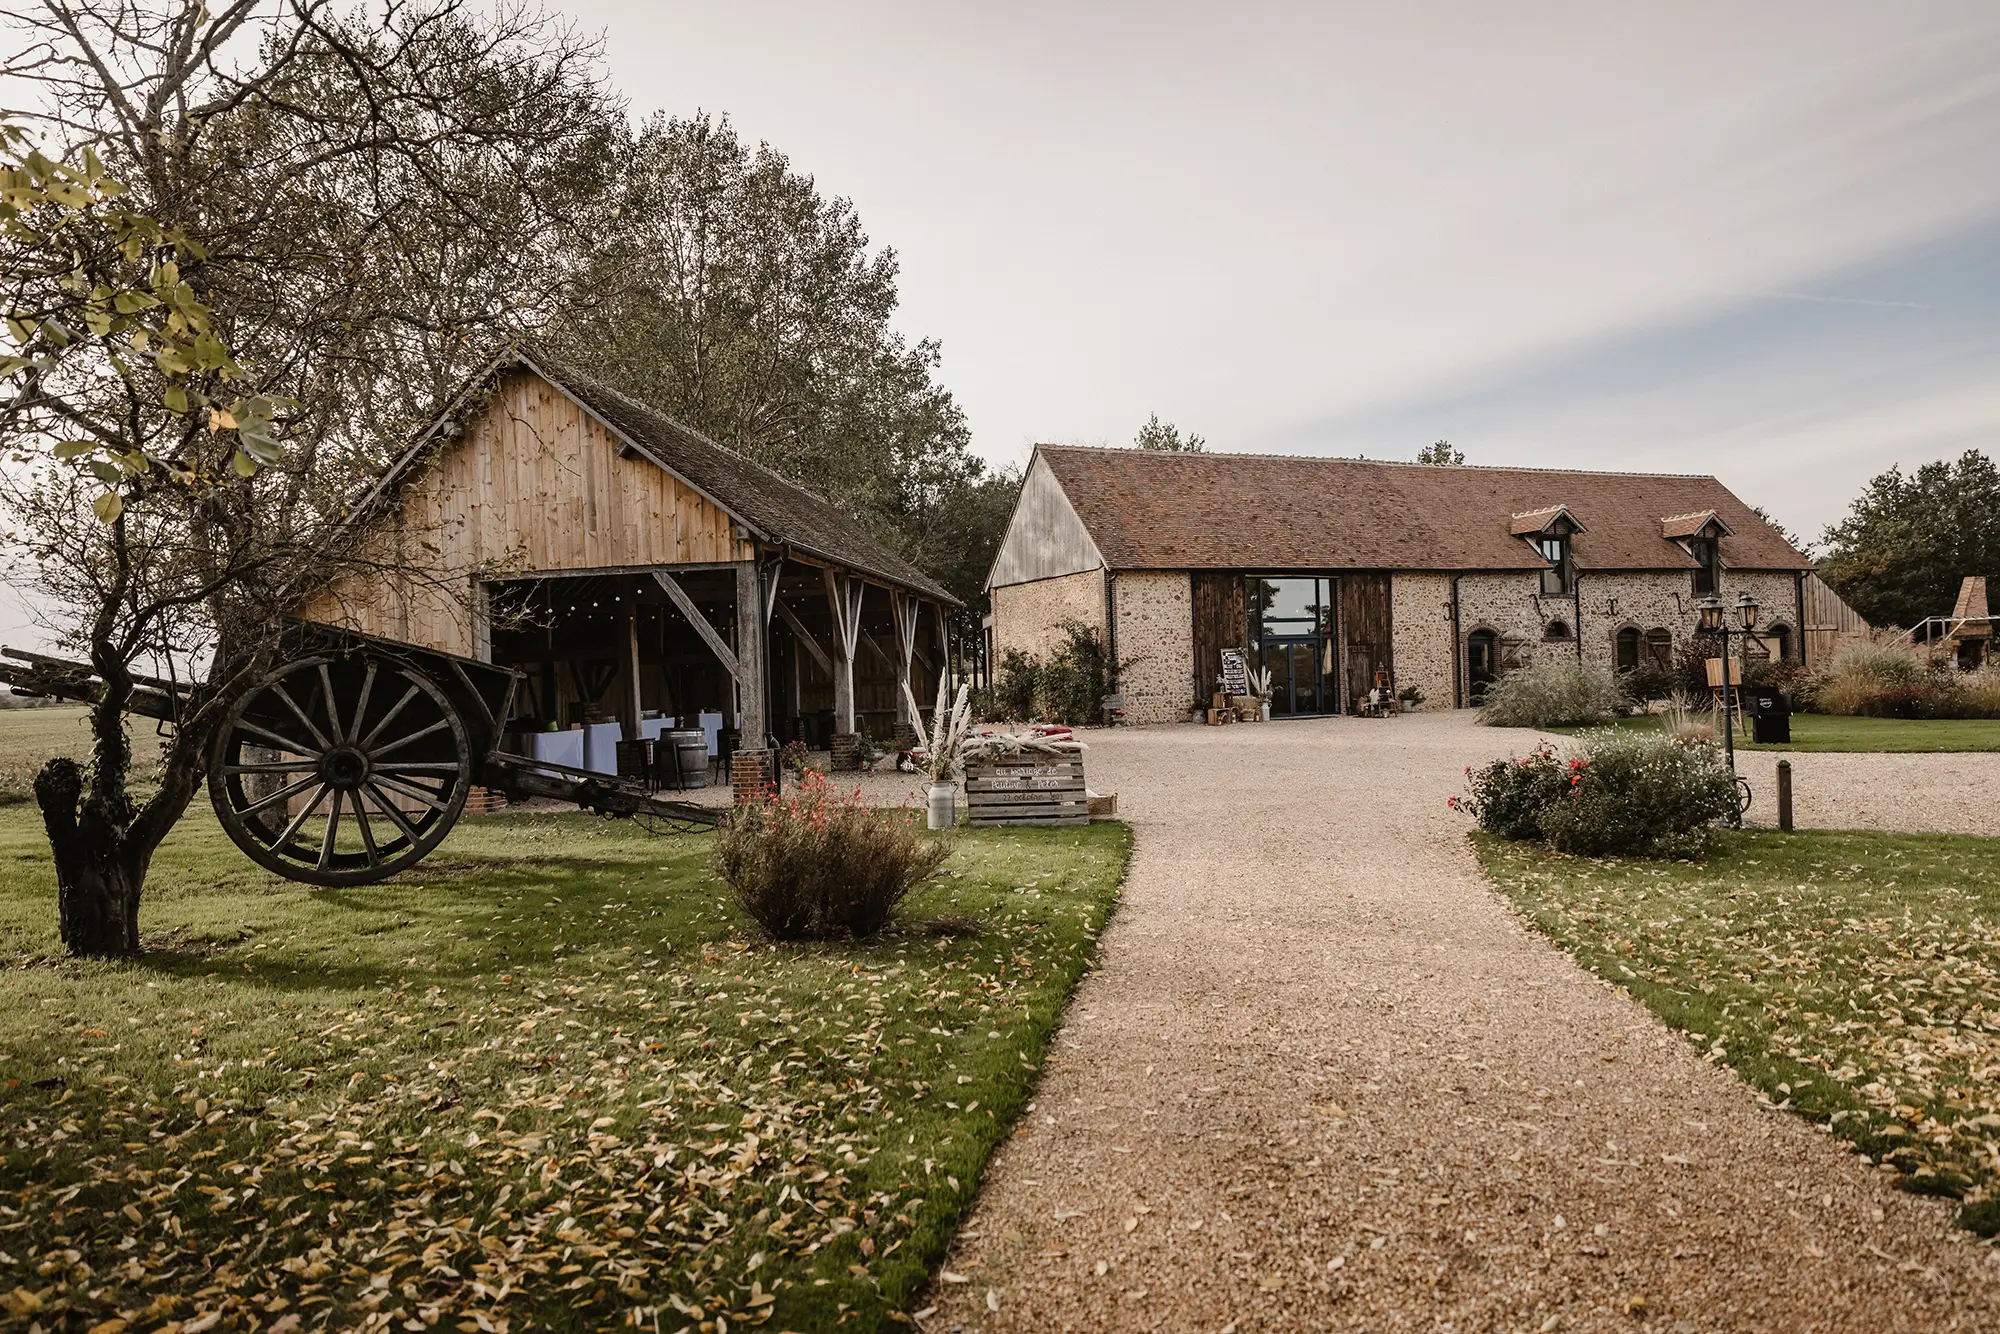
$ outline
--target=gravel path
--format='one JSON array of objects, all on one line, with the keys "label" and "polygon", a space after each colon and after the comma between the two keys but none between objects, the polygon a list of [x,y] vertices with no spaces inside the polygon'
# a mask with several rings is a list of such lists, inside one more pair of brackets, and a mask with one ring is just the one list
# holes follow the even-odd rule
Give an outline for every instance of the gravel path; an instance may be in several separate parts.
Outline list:
[{"label": "gravel path", "polygon": [[2000,753],[1812,753],[1752,751],[1737,754],[1738,769],[1753,785],[1753,803],[1745,818],[1755,823],[1776,826],[1776,762],[1788,758],[1793,765],[1795,826],[1803,828],[1868,828],[1906,831],[2000,835]]},{"label": "gravel path", "polygon": [[2000,1254],[1953,1229],[1948,1206],[1906,1195],[1819,1130],[1777,1111],[1521,924],[1483,882],[1444,801],[1467,763],[1509,750],[1510,737],[1474,729],[1466,715],[1418,715],[1386,722],[1357,720],[1091,734],[1092,786],[1116,791],[1139,836],[1125,899],[1050,1057],[1034,1109],[988,1170],[976,1210],[947,1260],[926,1330],[1619,1330],[1926,1331],[2000,1329]]}]

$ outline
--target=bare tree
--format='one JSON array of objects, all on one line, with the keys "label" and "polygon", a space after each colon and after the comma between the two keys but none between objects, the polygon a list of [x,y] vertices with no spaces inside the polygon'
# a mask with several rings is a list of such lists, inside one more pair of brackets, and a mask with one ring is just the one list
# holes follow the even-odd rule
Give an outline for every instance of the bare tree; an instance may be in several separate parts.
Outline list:
[{"label": "bare tree", "polygon": [[[439,0],[344,15],[322,0],[159,0],[38,0],[10,19],[19,41],[1,72],[40,97],[13,113],[49,155],[20,158],[73,197],[32,200],[0,252],[8,325],[0,372],[0,433],[11,453],[0,496],[31,559],[25,574],[57,608],[61,641],[87,656],[97,682],[90,765],[52,760],[35,783],[58,875],[64,943],[79,955],[136,952],[140,895],[152,854],[196,793],[224,704],[271,659],[286,611],[365,556],[352,539],[345,510],[384,456],[505,331],[535,326],[596,203],[618,117],[597,81],[595,47],[530,10]],[[208,664],[199,688],[167,691],[178,713],[155,791],[133,793],[124,719],[149,664],[178,680]],[[120,215],[145,221],[139,245],[117,235]]]}]

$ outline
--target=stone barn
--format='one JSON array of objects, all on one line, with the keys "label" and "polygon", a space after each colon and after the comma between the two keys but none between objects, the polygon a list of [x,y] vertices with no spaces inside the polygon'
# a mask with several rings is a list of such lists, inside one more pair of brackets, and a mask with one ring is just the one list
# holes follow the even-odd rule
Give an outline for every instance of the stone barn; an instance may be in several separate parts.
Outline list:
[{"label": "stone barn", "polygon": [[1271,673],[1273,717],[1351,713],[1379,678],[1421,691],[1429,708],[1473,705],[1488,684],[1537,655],[1561,653],[1620,669],[1667,665],[1697,626],[1697,600],[1751,593],[1761,605],[1760,638],[1744,651],[1782,661],[1802,662],[1809,560],[1714,477],[1410,464],[1336,458],[1046,446],[1036,447],[990,577],[989,654],[1046,653],[1066,619],[1098,628],[1122,667],[1118,684],[1131,722],[1184,721],[1216,688],[1225,649],[1240,649]]}]

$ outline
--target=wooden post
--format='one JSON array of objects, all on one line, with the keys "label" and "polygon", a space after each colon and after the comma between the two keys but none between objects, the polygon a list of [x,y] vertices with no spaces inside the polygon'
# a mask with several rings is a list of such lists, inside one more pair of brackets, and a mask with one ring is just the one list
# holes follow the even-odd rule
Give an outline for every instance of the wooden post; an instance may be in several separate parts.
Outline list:
[{"label": "wooden post", "polygon": [[899,744],[910,745],[923,731],[922,716],[911,716],[910,705],[911,664],[919,621],[920,603],[909,594],[891,590],[892,616],[896,633],[896,651],[893,661],[897,681],[896,711],[899,727]]},{"label": "wooden post", "polygon": [[1790,760],[1779,760],[1777,764],[1777,800],[1779,829],[1785,832],[1790,832],[1794,829],[1793,810],[1792,766]]},{"label": "wooden post", "polygon": [[627,604],[626,623],[625,687],[620,716],[622,738],[627,741],[641,740],[641,723],[642,709],[640,679],[640,662],[637,617],[637,598]]},{"label": "wooden post", "polygon": [[835,633],[832,660],[834,708],[834,730],[836,734],[852,735],[857,729],[854,682],[854,661],[859,641],[861,596],[865,586],[829,569],[823,572]]},{"label": "wooden post", "polygon": [[736,562],[736,611],[737,641],[735,648],[741,721],[740,747],[746,750],[760,750],[765,747],[768,730],[766,693],[767,659],[765,648],[766,617],[764,595],[757,562]]}]

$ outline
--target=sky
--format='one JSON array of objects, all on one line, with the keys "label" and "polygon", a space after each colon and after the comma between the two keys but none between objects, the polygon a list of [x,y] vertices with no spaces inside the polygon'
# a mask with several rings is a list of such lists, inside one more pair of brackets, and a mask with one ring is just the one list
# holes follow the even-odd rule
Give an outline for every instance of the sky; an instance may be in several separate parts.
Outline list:
[{"label": "sky", "polygon": [[[903,333],[941,341],[943,378],[965,410],[980,453],[1016,465],[1034,442],[1125,443],[1154,411],[1221,449],[1408,458],[1432,439],[1448,438],[1474,463],[1713,473],[1801,535],[1817,536],[1875,473],[2000,444],[2000,5],[1981,3],[1594,3],[1206,4],[550,0],[604,40],[609,76],[636,114],[720,112],[855,205],[875,241],[900,254]],[[0,640],[23,641],[21,609],[0,595]]]},{"label": "sky", "polygon": [[720,112],[854,203],[873,238],[901,256],[902,330],[943,343],[942,377],[966,410],[977,449],[996,462],[1019,463],[1033,442],[1126,443],[1153,411],[1225,449],[1405,458],[1445,437],[1476,463],[1712,472],[1794,529],[1815,536],[1879,470],[2000,446],[2000,8],[1989,3],[1512,4],[1207,4],[675,3],[568,0],[566,10],[604,36],[612,77],[638,114]]}]

